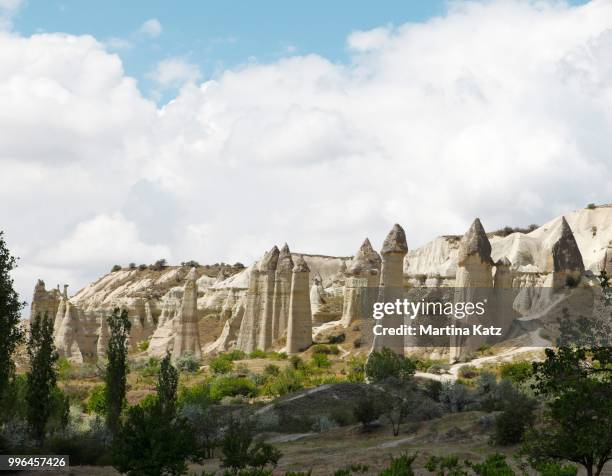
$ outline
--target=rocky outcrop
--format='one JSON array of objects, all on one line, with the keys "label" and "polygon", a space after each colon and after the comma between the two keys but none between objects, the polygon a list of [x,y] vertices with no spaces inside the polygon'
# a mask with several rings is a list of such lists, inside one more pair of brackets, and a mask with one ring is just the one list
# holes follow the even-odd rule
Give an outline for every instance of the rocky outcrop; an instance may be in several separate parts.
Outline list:
[{"label": "rocky outcrop", "polygon": [[109,338],[109,331],[107,318],[102,317],[100,321],[100,325],[98,333],[98,339],[96,345],[96,355],[98,359],[106,358],[107,353],[107,349]]},{"label": "rocky outcrop", "polygon": [[[408,247],[404,230],[399,224],[396,223],[385,239],[380,253],[382,257],[382,267],[380,277],[380,286],[378,300],[380,302],[394,302],[398,299],[403,299],[404,295],[403,266],[404,258],[408,251]],[[379,350],[386,347],[399,355],[404,355],[404,348],[405,344],[403,335],[375,335],[372,349]],[[380,323],[384,329],[397,328],[404,323],[404,316],[400,315],[391,315],[383,317]]]},{"label": "rocky outcrop", "polygon": [[176,319],[175,335],[172,355],[174,360],[186,354],[190,354],[199,359],[201,356],[201,350],[199,337],[197,307],[197,289],[196,282],[197,276],[195,268],[192,268],[187,276],[180,311]]},{"label": "rocky outcrop", "polygon": [[259,278],[260,282],[258,286],[261,301],[261,307],[258,319],[259,323],[258,334],[258,348],[265,351],[271,347],[273,339],[273,316],[274,292],[276,272],[279,256],[279,251],[276,245],[271,250],[265,254],[260,264],[259,271],[260,271]]},{"label": "rocky outcrop", "polygon": [[301,256],[296,259],[292,275],[291,291],[290,296],[286,351],[290,354],[298,353],[308,348],[312,343],[312,315],[310,306],[309,285],[309,267]]},{"label": "rocky outcrop", "polygon": [[51,319],[55,319],[61,298],[59,289],[46,290],[44,280],[39,279],[35,286],[31,306],[30,320],[33,321],[40,316],[48,315]]},{"label": "rocky outcrop", "polygon": [[373,248],[368,238],[366,238],[348,268],[344,295],[343,314],[341,319],[341,323],[344,327],[348,327],[354,322],[368,316],[369,309],[368,305],[374,289],[378,287],[380,276],[381,260],[380,256]]},{"label": "rocky outcrop", "polygon": [[565,217],[562,217],[558,239],[554,243],[552,247],[553,275],[553,287],[560,288],[570,284],[570,282],[577,283],[585,269],[582,256],[573,233]]},{"label": "rocky outcrop", "polygon": [[258,330],[258,321],[260,305],[259,278],[260,273],[258,267],[254,266],[250,272],[249,281],[249,286],[246,294],[245,309],[240,328],[236,346],[238,349],[248,353],[252,352],[256,349]]},{"label": "rocky outcrop", "polygon": [[228,301],[224,307],[224,315],[227,319],[220,335],[215,341],[204,348],[203,353],[207,354],[212,353],[216,353],[229,351],[236,347],[237,342],[242,321],[244,314],[245,308],[243,299],[236,301],[232,298],[233,305],[229,311],[225,310],[229,307],[230,296],[228,294]]},{"label": "rocky outcrop", "polygon": [[77,309],[67,300],[65,307],[65,312],[58,330],[57,336],[55,338],[55,343],[57,351],[60,356],[76,362],[83,362],[83,354],[79,345],[82,332],[79,332],[79,322],[77,316]]},{"label": "rocky outcrop", "polygon": [[[455,283],[455,304],[475,303],[489,299],[493,285],[491,250],[491,244],[480,221],[477,217],[460,241],[458,253],[458,265]],[[465,352],[469,340],[464,336],[452,336],[450,340],[450,358],[451,362],[458,360]],[[460,319],[453,319],[453,323],[456,327],[472,325],[468,318],[464,317]]]},{"label": "rocky outcrop", "polygon": [[292,273],[294,265],[289,247],[286,243],[282,248],[279,255],[277,266],[275,279],[274,298],[272,329],[272,337],[274,341],[286,335],[286,331],[289,313],[289,305],[291,289]]}]

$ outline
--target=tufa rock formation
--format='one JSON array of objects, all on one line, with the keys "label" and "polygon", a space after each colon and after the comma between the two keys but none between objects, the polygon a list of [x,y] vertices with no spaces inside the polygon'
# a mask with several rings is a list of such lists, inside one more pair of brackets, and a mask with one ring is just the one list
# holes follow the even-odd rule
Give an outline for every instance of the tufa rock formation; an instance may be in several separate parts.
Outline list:
[{"label": "tufa rock formation", "polygon": [[191,268],[186,278],[182,302],[179,314],[176,318],[176,322],[174,344],[172,354],[174,359],[189,353],[198,359],[201,357],[201,350],[199,338],[197,307],[197,299],[198,295],[196,282],[197,276],[195,268]]},{"label": "tufa rock formation", "polygon": [[252,352],[256,349],[259,311],[260,307],[259,280],[259,270],[257,266],[253,266],[249,276],[248,287],[246,295],[245,309],[240,328],[236,346],[238,349],[248,353]]},{"label": "tufa rock formation", "polygon": [[561,217],[561,221],[559,237],[552,247],[553,275],[553,288],[561,288],[569,284],[575,283],[579,282],[581,276],[585,269],[582,256],[573,233],[565,217]]},{"label": "tufa rock formation", "polygon": [[33,319],[35,319],[46,314],[53,320],[56,316],[61,298],[59,289],[53,289],[48,292],[45,288],[45,284],[43,280],[39,279],[35,286],[31,306],[31,315]]},{"label": "tufa rock formation", "polygon": [[289,309],[289,316],[287,330],[287,340],[286,349],[287,353],[292,354],[300,352],[308,348],[312,343],[312,317],[310,305],[309,288],[309,267],[301,256],[296,259],[297,260],[293,269]]},{"label": "tufa rock formation", "polygon": [[286,243],[282,248],[279,255],[275,278],[272,328],[272,337],[273,341],[283,337],[286,333],[289,311],[289,305],[291,289],[292,273],[294,265],[289,247]]},{"label": "tufa rock formation", "polygon": [[371,297],[368,292],[368,288],[372,289],[378,287],[380,278],[381,258],[373,248],[368,238],[366,238],[352,261],[350,266],[347,271],[347,276],[345,286],[343,313],[341,323],[344,327],[348,327],[357,320],[366,318],[370,308],[368,305]]},{"label": "tufa rock formation", "polygon": [[280,252],[275,245],[271,250],[265,254],[264,258],[261,262],[259,268],[260,273],[259,278],[260,282],[258,287],[261,298],[261,307],[259,317],[258,343],[257,345],[259,349],[266,350],[271,347],[273,339],[273,314],[274,292],[276,271]]},{"label": "tufa rock formation", "polygon": [[[399,224],[395,224],[385,239],[381,250],[382,260],[382,267],[380,277],[380,287],[378,299],[379,302],[393,302],[404,297],[403,270],[403,266],[404,258],[408,252],[408,248],[405,233],[403,229]],[[404,348],[405,344],[403,335],[375,335],[372,349],[379,350],[385,347],[400,355],[404,355]],[[390,328],[397,328],[404,323],[403,316],[392,315],[382,318],[380,323],[385,329]]]}]

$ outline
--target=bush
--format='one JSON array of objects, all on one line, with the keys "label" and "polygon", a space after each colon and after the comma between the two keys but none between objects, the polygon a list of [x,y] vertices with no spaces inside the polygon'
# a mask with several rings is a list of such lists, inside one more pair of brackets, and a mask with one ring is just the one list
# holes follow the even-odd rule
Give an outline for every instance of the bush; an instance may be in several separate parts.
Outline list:
[{"label": "bush", "polygon": [[593,203],[589,203],[586,207],[587,209],[592,210],[597,208],[595,204]]},{"label": "bush", "polygon": [[184,267],[192,268],[193,267],[198,268],[201,266],[197,261],[193,260],[188,260],[190,261],[181,262],[181,266]]},{"label": "bush", "polygon": [[340,351],[337,345],[333,344],[331,345],[321,344],[317,344],[312,347],[315,354],[338,355]]},{"label": "bush", "polygon": [[149,340],[146,340],[139,342],[137,346],[139,352],[144,352],[148,350],[149,346]]},{"label": "bush", "polygon": [[265,351],[258,349],[256,349],[248,355],[252,359],[266,358],[267,355]]},{"label": "bush", "polygon": [[156,271],[162,271],[166,266],[167,268],[167,260],[162,258],[158,260],[153,264],[149,266],[149,269]]},{"label": "bush", "polygon": [[264,369],[264,374],[268,376],[278,376],[280,373],[280,367],[277,367],[279,366],[272,364],[268,364]]},{"label": "bush", "polygon": [[347,380],[353,382],[365,382],[365,368],[366,358],[363,356],[351,356],[348,361],[347,368],[348,366],[347,376]]},{"label": "bush", "polygon": [[115,272],[123,270],[122,269],[121,265],[116,264],[112,267],[111,272]]},{"label": "bush", "polygon": [[315,354],[314,354],[311,360],[312,365],[317,368],[328,368],[332,365],[328,358],[326,354],[323,354],[317,353]]},{"label": "bush", "polygon": [[249,378],[226,376],[220,376],[213,381],[210,388],[210,396],[213,401],[218,401],[225,397],[229,396],[232,397],[237,396],[254,397],[257,393],[257,389],[254,383]]},{"label": "bush", "polygon": [[181,387],[178,398],[179,406],[198,406],[203,408],[209,406],[213,400],[211,396],[211,385],[208,383],[202,383],[189,387]]},{"label": "bush", "polygon": [[302,369],[304,368],[304,364],[302,360],[299,356],[295,355],[291,356],[289,360],[290,360],[291,367],[296,370]]},{"label": "bush", "polygon": [[132,262],[131,264],[130,262],[128,266],[130,270],[133,270],[137,268],[136,264]]},{"label": "bush", "polygon": [[365,373],[368,379],[374,382],[379,382],[391,377],[395,378],[401,381],[407,381],[414,375],[416,368],[416,364],[411,360],[395,353],[388,348],[384,348],[380,351],[373,351],[370,355],[365,366]]},{"label": "bush", "polygon": [[462,378],[469,379],[475,378],[479,375],[479,371],[475,366],[471,365],[462,365],[458,370],[458,376]]},{"label": "bush", "polygon": [[182,355],[176,359],[175,365],[177,369],[183,372],[189,372],[191,373],[199,371],[200,363],[198,359],[190,353],[187,353]]},{"label": "bush", "polygon": [[442,382],[435,380],[428,380],[425,384],[424,393],[431,399],[437,402],[441,401],[440,400],[440,396],[442,388]]},{"label": "bush", "polygon": [[240,350],[236,349],[229,352],[219,354],[218,358],[221,358],[232,361],[241,360],[245,359],[248,355],[246,353]]},{"label": "bush", "polygon": [[303,382],[303,377],[301,373],[290,367],[280,372],[276,377],[270,377],[262,389],[262,393],[269,396],[278,397],[301,390],[304,387]]},{"label": "bush", "polygon": [[356,404],[353,410],[353,414],[356,420],[361,423],[364,428],[367,428],[382,415],[382,409],[373,396],[367,395],[360,399]]},{"label": "bush", "polygon": [[482,463],[473,463],[469,461],[466,461],[466,465],[473,470],[476,475],[485,476],[515,476],[515,473],[506,461],[504,455],[497,453],[487,457]]},{"label": "bush", "polygon": [[390,466],[380,472],[378,476],[414,476],[414,472],[412,468],[412,463],[416,460],[417,454],[409,456],[406,453],[398,457],[394,458],[393,457]]},{"label": "bush", "polygon": [[519,384],[524,382],[532,376],[533,372],[533,368],[531,362],[509,362],[507,363],[503,363],[500,368],[500,374],[503,379],[507,379],[515,383]]},{"label": "bush", "polygon": [[140,264],[138,267],[138,269],[142,271],[148,269],[148,266],[145,264]]},{"label": "bush", "polygon": [[159,358],[155,357],[149,357],[149,358],[141,369],[140,371],[142,376],[147,377],[153,377],[158,375],[160,370],[160,362]]},{"label": "bush", "polygon": [[287,360],[288,356],[286,352],[269,352],[268,355],[269,358],[273,360],[279,360],[277,361]]},{"label": "bush", "polygon": [[470,391],[468,387],[458,382],[443,382],[440,394],[440,402],[451,412],[459,412],[467,410],[469,406],[475,402],[474,396]]},{"label": "bush", "polygon": [[224,374],[228,373],[232,371],[234,366],[233,362],[230,360],[220,356],[213,359],[210,363],[210,367],[211,371],[215,374]]},{"label": "bush", "polygon": [[104,415],[106,411],[105,386],[104,384],[94,387],[89,397],[87,404],[87,409],[88,413],[94,413],[98,415]]},{"label": "bush", "polygon": [[496,417],[495,422],[494,433],[492,440],[495,444],[502,445],[512,445],[521,442],[527,428],[533,424],[534,417],[535,403],[533,400],[521,394],[520,393],[506,403],[504,409],[501,414]]}]

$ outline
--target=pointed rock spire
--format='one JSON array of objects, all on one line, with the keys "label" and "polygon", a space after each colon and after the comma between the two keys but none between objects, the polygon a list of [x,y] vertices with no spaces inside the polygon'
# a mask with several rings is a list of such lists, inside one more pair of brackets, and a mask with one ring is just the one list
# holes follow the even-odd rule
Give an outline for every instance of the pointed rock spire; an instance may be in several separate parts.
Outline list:
[{"label": "pointed rock spire", "polygon": [[573,233],[564,215],[561,220],[561,226],[560,235],[558,239],[554,244],[552,248],[553,260],[553,271],[557,272],[562,271],[578,271],[583,272],[585,268],[582,257]]},{"label": "pointed rock spire", "polygon": [[352,262],[349,271],[352,274],[358,274],[365,270],[376,269],[380,269],[381,263],[381,257],[373,248],[368,238],[366,238],[359,249]]},{"label": "pointed rock spire", "polygon": [[277,267],[280,252],[276,245],[271,248],[271,250],[265,253],[259,265],[259,270],[263,272],[268,271],[275,271]]},{"label": "pointed rock spire", "polygon": [[491,255],[491,245],[479,218],[476,218],[466,233],[462,238],[459,246],[458,257],[458,264],[460,265],[468,259],[468,257],[479,254],[481,262],[485,263],[492,264]]},{"label": "pointed rock spire", "polygon": [[408,248],[405,233],[403,229],[399,224],[395,224],[385,239],[381,251],[380,255],[393,254],[402,254],[404,255],[408,252]]},{"label": "pointed rock spire", "polygon": [[278,258],[277,267],[277,272],[292,272],[294,265],[291,254],[290,250],[286,242],[280,251]]},{"label": "pointed rock spire", "polygon": [[303,273],[311,271],[306,262],[303,257],[301,255],[296,258],[295,264],[293,270],[294,273]]}]

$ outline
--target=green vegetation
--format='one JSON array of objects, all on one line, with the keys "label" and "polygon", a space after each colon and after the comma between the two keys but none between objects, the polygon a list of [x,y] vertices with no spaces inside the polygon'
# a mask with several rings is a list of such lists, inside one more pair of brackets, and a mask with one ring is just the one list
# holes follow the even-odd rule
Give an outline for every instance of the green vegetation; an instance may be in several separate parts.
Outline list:
[{"label": "green vegetation", "polygon": [[409,380],[414,375],[416,368],[416,363],[410,359],[399,355],[387,348],[384,348],[380,351],[373,351],[370,355],[365,367],[365,372],[367,379],[373,382],[379,382],[391,377],[400,381],[400,382]]},{"label": "green vegetation", "polygon": [[127,374],[129,370],[127,362],[128,349],[127,344],[131,326],[128,316],[127,310],[121,311],[116,307],[108,318],[109,334],[109,340],[107,348],[107,359],[105,379],[105,392],[106,426],[115,435],[120,427],[120,416],[125,404],[126,392]]}]

